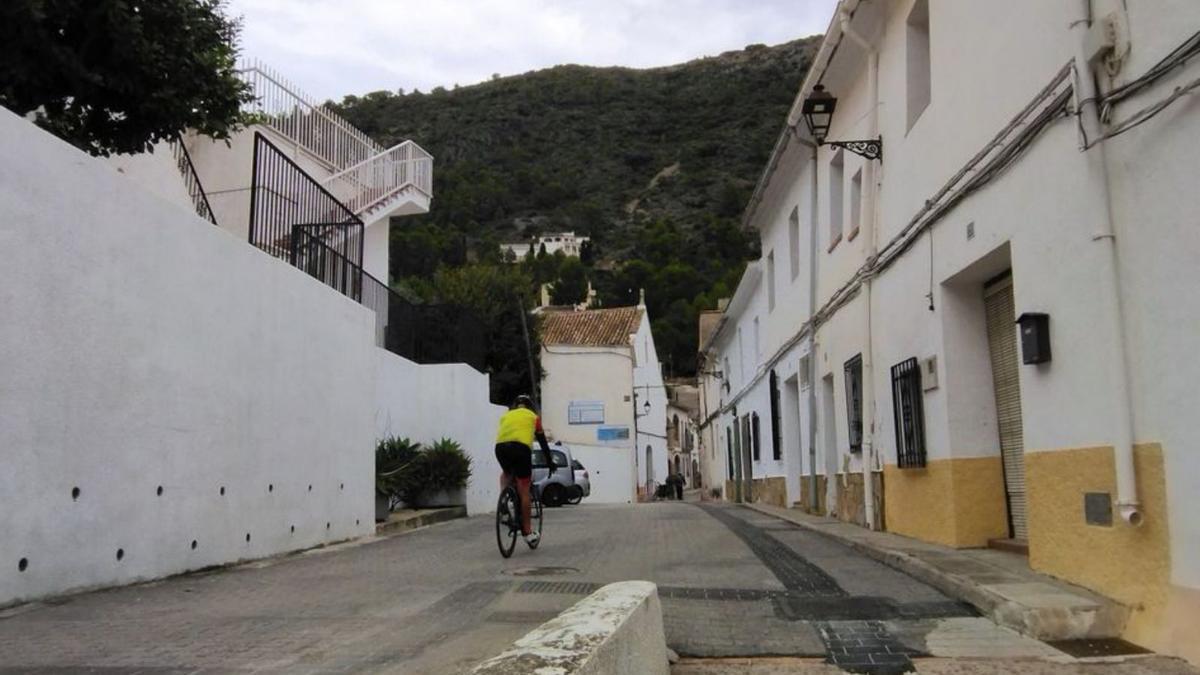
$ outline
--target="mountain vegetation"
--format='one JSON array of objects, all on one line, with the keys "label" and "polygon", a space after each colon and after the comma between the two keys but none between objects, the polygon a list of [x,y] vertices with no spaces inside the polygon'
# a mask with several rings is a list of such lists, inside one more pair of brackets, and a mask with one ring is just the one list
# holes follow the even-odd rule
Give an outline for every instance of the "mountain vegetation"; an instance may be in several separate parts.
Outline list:
[{"label": "mountain vegetation", "polygon": [[[590,281],[604,306],[633,305],[644,288],[660,357],[674,375],[695,372],[696,314],[732,292],[747,260],[756,256],[756,240],[740,229],[740,217],[816,48],[818,40],[809,38],[770,47],[761,45],[669,67],[642,70],[565,65],[468,86],[409,92],[382,91],[347,97],[333,107],[385,146],[411,137],[435,156],[434,202],[429,215],[396,219],[391,230],[391,282],[403,292],[433,301],[463,294],[461,280],[494,278],[509,286],[516,277],[529,284],[529,299],[541,284],[550,283],[555,304],[582,301]],[[512,265],[519,277],[452,270],[506,265],[498,244],[565,229],[593,238],[580,259],[536,255]]]}]

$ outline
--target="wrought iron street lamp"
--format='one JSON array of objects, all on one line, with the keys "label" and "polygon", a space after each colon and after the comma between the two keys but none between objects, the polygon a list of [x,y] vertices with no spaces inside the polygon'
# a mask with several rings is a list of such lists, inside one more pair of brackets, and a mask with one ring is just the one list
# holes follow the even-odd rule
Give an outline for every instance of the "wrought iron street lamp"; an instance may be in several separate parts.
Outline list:
[{"label": "wrought iron street lamp", "polygon": [[845,141],[826,141],[830,128],[833,114],[836,108],[837,99],[824,90],[824,86],[818,84],[804,101],[801,111],[810,133],[819,145],[827,145],[844,149],[870,160],[882,159],[882,143],[881,138]]}]

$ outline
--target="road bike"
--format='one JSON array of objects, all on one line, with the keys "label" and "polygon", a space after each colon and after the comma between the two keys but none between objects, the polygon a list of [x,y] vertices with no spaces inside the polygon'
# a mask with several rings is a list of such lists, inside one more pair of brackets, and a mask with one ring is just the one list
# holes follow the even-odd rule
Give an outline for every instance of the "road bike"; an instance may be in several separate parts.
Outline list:
[{"label": "road bike", "polygon": [[[505,558],[509,558],[515,549],[516,541],[521,532],[521,512],[519,495],[515,486],[514,479],[510,476],[498,499],[496,514],[496,536],[501,555]],[[539,541],[529,543],[531,549],[536,549],[540,541],[543,525],[543,509],[539,487],[535,484],[530,484],[531,513],[531,529],[539,534]]]}]

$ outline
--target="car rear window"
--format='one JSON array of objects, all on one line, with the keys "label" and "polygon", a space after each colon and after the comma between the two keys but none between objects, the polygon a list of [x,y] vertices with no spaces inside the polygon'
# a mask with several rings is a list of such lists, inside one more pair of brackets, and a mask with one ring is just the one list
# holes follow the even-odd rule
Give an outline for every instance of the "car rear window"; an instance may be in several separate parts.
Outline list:
[{"label": "car rear window", "polygon": [[573,470],[583,470],[586,468],[577,460],[573,460],[572,465]]},{"label": "car rear window", "polygon": [[[568,465],[567,457],[563,452],[555,450],[551,450],[551,456],[556,467],[564,467]],[[546,468],[542,452],[539,450],[532,451],[532,465],[536,468]]]}]

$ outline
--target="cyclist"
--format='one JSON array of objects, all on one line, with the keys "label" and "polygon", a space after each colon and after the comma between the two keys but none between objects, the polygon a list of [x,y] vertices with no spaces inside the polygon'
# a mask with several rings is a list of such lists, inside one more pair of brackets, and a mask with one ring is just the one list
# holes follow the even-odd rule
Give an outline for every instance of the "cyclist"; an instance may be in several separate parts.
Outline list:
[{"label": "cyclist", "polygon": [[514,478],[520,500],[522,532],[527,544],[536,545],[540,537],[540,533],[531,531],[530,516],[531,511],[530,492],[532,465],[533,439],[537,439],[550,474],[556,472],[539,416],[535,413],[532,398],[523,394],[517,397],[510,410],[501,417],[495,443],[495,455],[502,469],[501,480],[501,490],[508,484],[510,477]]}]

